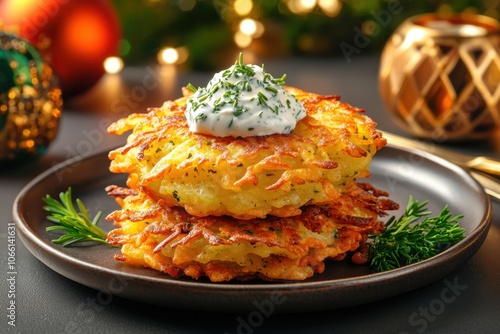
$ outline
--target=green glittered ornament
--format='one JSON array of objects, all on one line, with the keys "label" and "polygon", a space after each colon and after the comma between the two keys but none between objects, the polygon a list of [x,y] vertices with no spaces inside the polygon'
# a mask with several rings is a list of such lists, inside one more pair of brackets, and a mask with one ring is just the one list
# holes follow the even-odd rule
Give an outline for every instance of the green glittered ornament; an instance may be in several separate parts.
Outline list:
[{"label": "green glittered ornament", "polygon": [[0,166],[16,162],[28,160],[35,158],[44,153],[51,142],[56,136],[63,103],[57,78],[48,64],[43,61],[36,49],[26,41],[14,35],[0,31]]}]

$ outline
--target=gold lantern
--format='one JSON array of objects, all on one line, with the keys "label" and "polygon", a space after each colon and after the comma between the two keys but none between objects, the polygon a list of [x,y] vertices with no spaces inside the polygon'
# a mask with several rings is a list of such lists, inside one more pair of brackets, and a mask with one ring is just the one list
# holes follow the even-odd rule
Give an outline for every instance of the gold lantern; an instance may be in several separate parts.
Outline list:
[{"label": "gold lantern", "polygon": [[410,18],[398,27],[386,44],[382,53],[379,75],[379,82],[382,99],[399,124],[409,132],[418,137],[442,141],[453,140],[481,139],[491,135],[500,125],[500,23],[492,18],[473,14],[439,14],[431,13]]}]

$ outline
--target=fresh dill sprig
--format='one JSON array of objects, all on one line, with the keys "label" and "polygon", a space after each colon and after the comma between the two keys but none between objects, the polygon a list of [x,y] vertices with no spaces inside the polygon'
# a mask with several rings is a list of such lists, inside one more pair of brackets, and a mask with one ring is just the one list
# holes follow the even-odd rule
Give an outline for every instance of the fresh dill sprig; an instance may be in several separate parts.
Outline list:
[{"label": "fresh dill sprig", "polygon": [[386,230],[373,238],[373,242],[369,243],[370,249],[371,266],[378,271],[385,271],[393,269],[409,264],[418,262],[429,258],[435,255],[442,250],[462,240],[465,236],[465,229],[458,224],[458,220],[464,217],[460,215],[453,217],[446,205],[437,217],[429,217],[431,212],[427,211],[428,200],[421,203],[410,196],[407,207],[403,215],[398,219],[394,216],[389,219],[386,224]]},{"label": "fresh dill sprig", "polygon": [[77,243],[90,241],[108,244],[106,240],[107,233],[97,226],[98,222],[102,214],[100,210],[93,219],[90,219],[88,211],[80,199],[76,199],[76,203],[78,210],[74,205],[72,200],[71,187],[65,192],[60,192],[59,197],[60,201],[51,197],[50,195],[46,195],[43,199],[46,205],[42,208],[51,214],[46,218],[55,224],[47,227],[45,231],[59,231],[66,232],[57,239],[51,241],[64,246],[68,246]]}]

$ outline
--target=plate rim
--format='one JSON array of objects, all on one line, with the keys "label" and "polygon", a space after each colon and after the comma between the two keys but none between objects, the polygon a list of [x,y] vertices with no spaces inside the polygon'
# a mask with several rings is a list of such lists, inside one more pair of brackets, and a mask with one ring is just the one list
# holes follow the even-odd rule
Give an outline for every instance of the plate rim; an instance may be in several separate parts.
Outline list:
[{"label": "plate rim", "polygon": [[[51,247],[33,230],[21,211],[21,204],[23,199],[33,187],[51,177],[55,171],[92,159],[97,159],[103,155],[107,155],[109,151],[107,150],[84,156],[77,156],[62,162],[48,169],[40,174],[23,187],[16,197],[12,210],[13,217],[20,232],[22,242],[35,257],[47,266],[58,273],[80,284],[93,288],[97,288],[75,279],[55,268],[55,264],[42,257],[39,253],[44,252],[46,256],[78,266],[101,273],[107,276],[122,275],[124,280],[132,280],[144,281],[149,284],[167,284],[174,289],[180,287],[190,289],[211,290],[215,289],[221,293],[229,293],[241,291],[253,292],[259,294],[267,294],[278,290],[284,293],[299,289],[303,293],[320,290],[329,290],[333,284],[339,287],[350,286],[362,283],[369,286],[386,279],[400,279],[410,274],[431,269],[438,259],[444,260],[454,256],[456,252],[464,251],[476,244],[476,248],[467,258],[471,257],[479,248],[485,239],[491,223],[492,209],[491,200],[479,183],[464,169],[428,152],[417,149],[388,144],[384,149],[390,149],[418,155],[451,170],[475,185],[483,203],[484,213],[481,220],[474,229],[468,232],[466,238],[430,259],[385,272],[374,272],[366,275],[307,282],[302,281],[298,282],[269,283],[265,282],[253,283],[233,283],[229,282],[219,283],[170,279],[159,282],[159,278],[126,272],[117,272],[113,269],[84,261],[65,253],[63,248],[59,249]],[[110,176],[115,175],[109,172]],[[288,312],[294,310],[284,310]]]}]

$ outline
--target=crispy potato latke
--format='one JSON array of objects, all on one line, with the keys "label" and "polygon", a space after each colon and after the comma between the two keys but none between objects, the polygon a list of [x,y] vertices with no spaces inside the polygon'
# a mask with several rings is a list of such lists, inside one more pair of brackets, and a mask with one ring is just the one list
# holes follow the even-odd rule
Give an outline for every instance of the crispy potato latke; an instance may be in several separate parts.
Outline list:
[{"label": "crispy potato latke", "polygon": [[144,194],[114,186],[107,187],[111,196],[126,197],[121,202],[123,208],[108,215],[107,220],[113,220],[119,227],[108,234],[108,242],[114,245],[120,245],[122,254],[117,255],[116,259],[162,271],[174,277],[189,277],[197,279],[205,275],[213,282],[259,278],[266,280],[302,280],[324,271],[324,260],[330,258],[337,260],[343,259],[347,252],[354,251],[366,240],[368,234],[377,234],[384,230],[384,224],[378,220],[378,216],[386,214],[386,210],[397,209],[397,204],[388,199],[379,197],[388,195],[366,184],[353,184],[344,188],[336,201],[329,204],[304,206],[300,215],[292,217],[269,217],[265,219],[242,220],[227,216],[223,217],[213,216],[200,218],[189,214],[183,208],[166,206],[164,201],[156,202]]},{"label": "crispy potato latke", "polygon": [[264,280],[302,280],[324,271],[326,259],[342,260],[350,252],[358,251],[353,258],[353,262],[363,262],[366,236],[380,234],[386,226],[378,219],[389,210],[397,209],[398,205],[387,198],[388,194],[365,183],[359,183],[356,179],[369,177],[368,167],[375,153],[386,145],[386,141],[375,128],[376,124],[359,109],[339,101],[339,96],[323,96],[286,87],[304,106],[308,113],[288,136],[279,134],[241,138],[212,136],[190,132],[184,115],[187,92],[182,99],[167,102],[160,108],[153,108],[146,114],[133,114],[112,124],[107,131],[119,135],[131,130],[126,145],[110,152],[111,172],[128,174],[127,187],[109,186],[107,190],[110,196],[116,197],[121,208],[106,217],[118,226],[108,234],[108,243],[121,246],[121,254],[114,256],[117,260],[158,270],[175,277],[208,278],[214,282],[260,278]]},{"label": "crispy potato latke", "polygon": [[303,205],[328,203],[337,199],[344,187],[354,183],[355,179],[369,176],[368,166],[374,154],[387,143],[375,128],[376,124],[359,109],[339,101],[339,96],[326,96],[308,93],[295,88],[286,87],[303,104],[308,114],[289,135],[273,135],[242,138],[222,137],[190,133],[184,114],[186,97],[165,103],[161,108],[153,108],[146,114],[133,114],[112,124],[107,131],[120,135],[132,129],[125,146],[110,152],[111,172],[129,174],[128,187],[141,190],[155,201],[163,201],[164,206],[182,206],[189,214],[200,217],[228,215],[238,219],[264,218],[268,215],[280,217],[300,216]]}]

